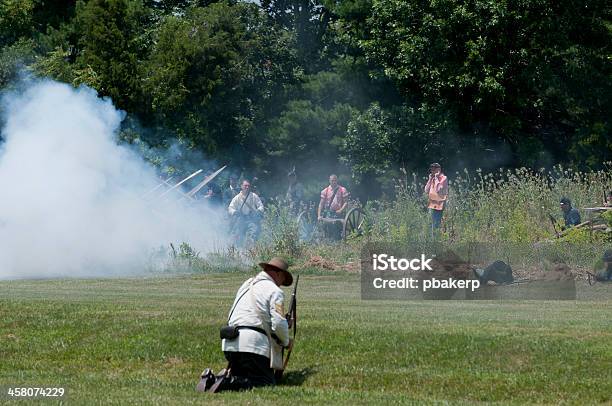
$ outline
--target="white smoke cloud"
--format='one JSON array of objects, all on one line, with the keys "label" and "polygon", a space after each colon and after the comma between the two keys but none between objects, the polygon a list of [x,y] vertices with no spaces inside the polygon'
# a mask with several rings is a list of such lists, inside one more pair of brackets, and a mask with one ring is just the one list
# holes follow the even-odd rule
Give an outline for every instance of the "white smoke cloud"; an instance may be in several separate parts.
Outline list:
[{"label": "white smoke cloud", "polygon": [[115,136],[124,115],[107,100],[99,99],[94,90],[84,87],[75,89],[67,85],[47,80],[33,83],[18,94],[10,93],[2,97],[6,124],[1,133],[5,141],[0,148],[0,279],[14,278],[123,275],[142,272],[150,263],[152,251],[170,243],[186,242],[202,253],[222,244],[224,238],[219,218],[207,208],[190,204],[173,193],[162,202],[148,203],[141,197],[158,183],[154,169],[129,149],[116,143]]}]

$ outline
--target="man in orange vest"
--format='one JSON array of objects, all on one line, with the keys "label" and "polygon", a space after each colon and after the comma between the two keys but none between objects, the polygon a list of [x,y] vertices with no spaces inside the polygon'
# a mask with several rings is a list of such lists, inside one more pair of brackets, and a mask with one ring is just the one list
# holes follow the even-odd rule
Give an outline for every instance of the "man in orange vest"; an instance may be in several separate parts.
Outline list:
[{"label": "man in orange vest", "polygon": [[428,196],[428,208],[431,213],[432,221],[432,236],[440,227],[444,208],[448,195],[448,180],[441,170],[441,165],[438,163],[432,163],[430,166],[430,172],[429,177],[424,189]]}]

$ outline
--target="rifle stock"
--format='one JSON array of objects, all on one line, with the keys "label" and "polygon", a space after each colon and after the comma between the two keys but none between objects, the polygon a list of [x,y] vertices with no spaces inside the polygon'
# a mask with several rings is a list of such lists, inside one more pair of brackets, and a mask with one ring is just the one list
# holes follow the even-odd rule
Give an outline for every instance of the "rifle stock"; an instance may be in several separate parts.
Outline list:
[{"label": "rifle stock", "polygon": [[554,217],[549,213],[548,216],[550,220],[553,227],[553,229],[557,238],[561,237],[560,236],[560,234],[556,227],[556,222]]},{"label": "rifle stock", "polygon": [[280,380],[288,364],[290,357],[294,345],[297,329],[297,295],[296,297],[298,282],[299,284],[299,275],[297,275],[295,283],[291,297],[291,303],[286,318],[290,324],[293,330],[293,340],[287,348],[287,352],[283,364],[283,369],[276,371],[276,379]]}]

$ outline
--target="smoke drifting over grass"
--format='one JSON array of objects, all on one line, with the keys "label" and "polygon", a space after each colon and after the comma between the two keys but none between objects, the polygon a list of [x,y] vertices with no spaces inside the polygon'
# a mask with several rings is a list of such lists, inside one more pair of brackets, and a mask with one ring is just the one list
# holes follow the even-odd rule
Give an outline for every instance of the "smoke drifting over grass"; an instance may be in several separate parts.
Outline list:
[{"label": "smoke drifting over grass", "polygon": [[1,133],[5,141],[0,148],[0,279],[15,278],[122,275],[140,273],[151,264],[152,252],[171,243],[187,242],[198,251],[206,251],[220,245],[224,239],[219,217],[202,204],[189,203],[177,193],[169,193],[164,199],[147,202],[141,197],[159,183],[154,169],[133,151],[116,143],[114,136],[124,115],[107,100],[100,100],[92,89],[82,87],[75,90],[70,86],[50,81],[35,82],[20,92],[5,94],[2,100],[6,124]]}]

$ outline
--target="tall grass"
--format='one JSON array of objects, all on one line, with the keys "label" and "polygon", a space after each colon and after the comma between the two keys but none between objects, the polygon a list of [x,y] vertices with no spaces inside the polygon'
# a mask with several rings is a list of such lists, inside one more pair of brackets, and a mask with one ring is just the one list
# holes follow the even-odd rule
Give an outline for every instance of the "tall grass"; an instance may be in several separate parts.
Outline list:
[{"label": "tall grass", "polygon": [[[553,243],[571,242],[576,263],[581,263],[612,242],[612,233],[591,233],[588,228],[574,230],[558,240],[548,215],[554,216],[557,231],[564,222],[559,203],[560,197],[569,197],[581,213],[583,221],[591,217],[583,208],[602,205],[604,191],[612,190],[612,163],[608,163],[602,171],[581,172],[559,166],[550,171],[521,168],[485,174],[481,171],[457,173],[449,176],[450,191],[440,234],[434,237],[439,241],[454,244],[482,242],[498,244],[499,248],[509,247],[508,243],[529,245],[547,241]],[[232,247],[203,255],[194,251],[187,245],[181,245],[174,254],[169,269],[187,269],[205,273],[217,270],[247,270],[255,263],[279,255],[284,256],[293,265],[305,264],[313,257],[321,257],[340,266],[358,260],[363,244],[369,242],[427,242],[433,240],[430,215],[427,211],[427,198],[423,192],[424,179],[418,179],[416,175],[409,176],[404,170],[404,178],[396,180],[396,194],[393,200],[368,201],[364,208],[368,216],[363,236],[353,236],[346,242],[301,239],[296,214],[290,211],[282,200],[273,200],[267,204],[259,238],[254,246],[238,249]],[[612,226],[612,217],[602,219]]]},{"label": "tall grass", "polygon": [[[581,213],[584,222],[590,215],[581,208],[602,205],[603,191],[612,189],[612,168],[609,163],[604,170],[589,172],[580,172],[558,166],[551,171],[536,171],[526,168],[521,168],[484,174],[479,169],[475,173],[463,172],[451,176],[449,197],[443,218],[442,239],[447,241],[514,242],[536,242],[554,237],[554,231],[548,215],[554,216],[558,227],[562,225],[563,217],[559,207],[560,197],[569,197]],[[398,180],[396,200],[388,203],[370,203],[370,214],[374,216],[371,239],[393,239],[405,241],[419,241],[428,238],[430,219],[426,209],[426,198],[422,193],[422,184],[414,176],[411,183],[406,179]],[[574,239],[584,238],[584,233],[573,233]]]}]

